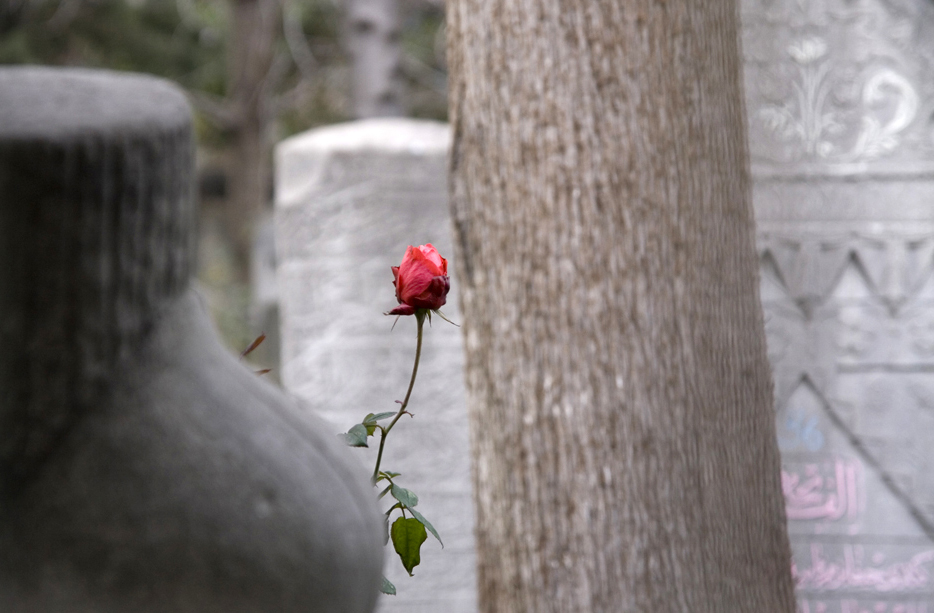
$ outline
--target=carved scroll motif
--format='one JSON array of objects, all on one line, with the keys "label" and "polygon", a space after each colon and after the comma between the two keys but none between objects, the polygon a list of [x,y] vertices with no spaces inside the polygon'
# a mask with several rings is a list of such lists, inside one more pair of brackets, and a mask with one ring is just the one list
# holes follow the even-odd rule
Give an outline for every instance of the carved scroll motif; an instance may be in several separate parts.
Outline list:
[{"label": "carved scroll motif", "polygon": [[[840,75],[834,72],[832,62],[828,57],[828,46],[824,38],[812,37],[796,41],[788,46],[787,53],[794,63],[798,73],[793,81],[791,95],[780,104],[767,104],[758,110],[756,119],[760,120],[774,139],[796,145],[801,158],[831,162],[859,162],[873,160],[890,154],[901,145],[906,130],[916,119],[919,108],[919,97],[915,88],[905,76],[890,68],[874,68],[865,75],[860,97],[858,114],[847,113],[836,104],[834,93],[853,85],[843,84]],[[851,144],[846,136],[856,134],[855,142]]]}]

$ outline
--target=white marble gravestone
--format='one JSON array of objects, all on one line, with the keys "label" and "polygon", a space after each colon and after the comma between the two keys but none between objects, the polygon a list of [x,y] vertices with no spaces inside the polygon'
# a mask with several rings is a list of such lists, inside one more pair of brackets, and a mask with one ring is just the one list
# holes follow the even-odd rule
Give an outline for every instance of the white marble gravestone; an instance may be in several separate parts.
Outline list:
[{"label": "white marble gravestone", "polygon": [[783,481],[800,613],[934,613],[934,285],[934,3],[929,0],[743,0],[743,17],[748,113],[765,319],[775,379],[779,441],[783,459]]},{"label": "white marble gravestone", "polygon": [[[396,305],[390,267],[399,264],[407,246],[432,242],[450,262],[452,251],[447,196],[446,159],[450,136],[445,123],[381,118],[316,129],[283,142],[277,149],[276,243],[279,256],[278,278],[282,327],[282,381],[288,389],[304,398],[333,423],[335,434],[360,421],[367,412],[394,411],[408,384],[415,347],[415,318],[402,317],[392,330],[394,318],[381,314]],[[381,597],[379,612],[462,613],[476,611],[475,582],[467,423],[463,385],[461,335],[457,328],[437,318],[426,332],[421,365],[409,408],[416,418],[401,420],[388,439],[382,467],[402,473],[400,483],[420,496],[418,508],[440,532],[445,548],[431,538],[422,546],[421,564],[410,579],[387,547],[386,574],[396,585],[399,595]],[[452,289],[443,312],[458,322],[457,279],[452,277]],[[376,445],[355,451],[372,471]]]}]

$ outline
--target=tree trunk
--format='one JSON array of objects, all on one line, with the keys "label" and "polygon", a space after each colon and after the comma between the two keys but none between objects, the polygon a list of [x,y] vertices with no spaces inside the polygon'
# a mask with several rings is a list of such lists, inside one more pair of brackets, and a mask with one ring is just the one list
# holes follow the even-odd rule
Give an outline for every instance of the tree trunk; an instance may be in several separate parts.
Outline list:
[{"label": "tree trunk", "polygon": [[228,56],[229,87],[228,98],[232,111],[232,152],[228,178],[228,213],[225,220],[233,248],[237,270],[243,280],[247,279],[252,248],[254,225],[269,201],[270,175],[270,146],[268,132],[272,118],[269,106],[273,87],[272,68],[281,20],[281,8],[279,0],[231,0],[232,34]]},{"label": "tree trunk", "polygon": [[448,4],[451,115],[455,133],[451,164],[452,201],[467,353],[467,382],[472,425],[481,611],[601,611],[713,613],[794,610],[769,371],[758,292],[741,86],[737,12],[733,1],[659,2],[652,0],[454,0]]}]

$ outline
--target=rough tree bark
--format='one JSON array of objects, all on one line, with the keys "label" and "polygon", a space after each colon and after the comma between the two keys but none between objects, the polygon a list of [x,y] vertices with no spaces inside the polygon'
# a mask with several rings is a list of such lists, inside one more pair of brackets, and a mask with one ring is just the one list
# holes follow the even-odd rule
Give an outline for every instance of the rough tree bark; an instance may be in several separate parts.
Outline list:
[{"label": "rough tree bark", "polygon": [[448,4],[451,115],[455,133],[451,165],[452,201],[467,353],[467,381],[472,424],[481,611],[600,611],[718,613],[748,611],[791,612],[794,606],[772,407],[772,389],[759,302],[741,90],[737,8],[732,0],[673,3],[650,0],[454,0]]}]

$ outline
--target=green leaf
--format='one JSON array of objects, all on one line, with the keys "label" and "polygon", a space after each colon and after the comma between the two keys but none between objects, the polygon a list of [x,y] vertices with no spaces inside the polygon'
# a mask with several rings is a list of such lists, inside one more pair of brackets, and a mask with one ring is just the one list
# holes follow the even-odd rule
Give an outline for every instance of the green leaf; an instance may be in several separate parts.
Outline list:
[{"label": "green leaf", "polygon": [[344,435],[347,445],[354,447],[368,447],[366,439],[367,437],[367,432],[366,427],[362,424],[356,424],[346,433]]},{"label": "green leaf", "polygon": [[378,500],[380,500],[386,495],[389,493],[392,486],[390,485],[385,488],[378,496]]},{"label": "green leaf", "polygon": [[395,416],[396,412],[384,412],[386,413],[375,414],[371,413],[367,414],[362,423],[362,425],[367,429],[368,436],[372,436],[374,434],[377,427],[377,422],[384,419]]},{"label": "green leaf", "polygon": [[376,423],[370,420],[374,417],[374,413],[368,413],[362,421],[362,425],[366,428],[367,436],[371,436],[374,434],[376,427]]},{"label": "green leaf", "polygon": [[441,544],[442,548],[444,547],[443,542],[440,537],[438,533],[429,521],[415,509],[410,508],[408,509],[415,518],[427,528],[431,533]]},{"label": "green leaf", "polygon": [[413,576],[412,569],[420,563],[420,547],[428,537],[425,526],[415,518],[408,518],[400,517],[392,524],[391,537],[394,547],[409,575]]},{"label": "green leaf", "polygon": [[394,585],[383,575],[380,590],[383,594],[392,595],[396,595],[396,589]]},{"label": "green leaf", "polygon": [[418,498],[414,493],[407,489],[394,484],[391,486],[391,496],[408,508],[415,507],[418,503]]}]

